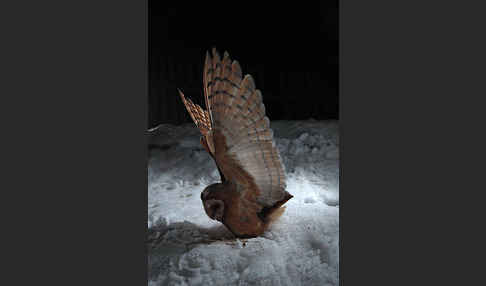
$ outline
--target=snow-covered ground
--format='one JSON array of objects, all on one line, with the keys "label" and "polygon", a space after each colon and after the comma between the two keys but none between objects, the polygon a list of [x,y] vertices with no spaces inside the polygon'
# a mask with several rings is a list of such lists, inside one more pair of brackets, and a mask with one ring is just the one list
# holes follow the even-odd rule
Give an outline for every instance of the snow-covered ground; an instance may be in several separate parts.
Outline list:
[{"label": "snow-covered ground", "polygon": [[199,143],[199,132],[193,123],[177,126],[165,124],[149,134],[149,143],[153,148],[149,151],[148,168],[148,235],[147,244],[149,285],[339,285],[339,139],[338,121],[303,121],[273,121],[271,125],[287,174],[287,191],[294,196],[286,205],[286,211],[262,237],[248,239],[237,239],[221,224],[208,218],[204,211],[200,197],[201,191],[208,185],[219,181],[219,175],[214,162]]}]

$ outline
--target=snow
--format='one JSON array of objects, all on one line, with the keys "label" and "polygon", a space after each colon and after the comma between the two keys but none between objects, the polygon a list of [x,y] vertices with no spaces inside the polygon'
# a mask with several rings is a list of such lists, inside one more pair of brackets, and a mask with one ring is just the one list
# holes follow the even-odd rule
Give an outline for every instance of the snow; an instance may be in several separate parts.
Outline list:
[{"label": "snow", "polygon": [[237,239],[221,224],[208,218],[205,213],[200,198],[201,191],[208,185],[219,181],[219,175],[214,162],[199,143],[199,130],[191,123],[178,126],[163,124],[149,132],[150,151],[148,161],[148,236],[147,243],[149,285],[338,285],[339,279],[339,130],[337,121],[308,121],[274,121],[271,125],[287,174],[287,189],[294,197],[286,203],[285,213],[260,237],[249,239]]}]

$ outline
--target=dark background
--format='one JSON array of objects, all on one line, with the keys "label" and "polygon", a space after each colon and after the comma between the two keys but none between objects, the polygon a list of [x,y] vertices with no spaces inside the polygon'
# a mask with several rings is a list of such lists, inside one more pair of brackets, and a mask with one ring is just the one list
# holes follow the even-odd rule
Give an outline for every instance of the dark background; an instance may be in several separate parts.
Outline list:
[{"label": "dark background", "polygon": [[216,46],[221,56],[225,50],[229,52],[231,59],[239,61],[244,74],[251,74],[255,79],[257,88],[261,90],[267,114],[271,120],[319,119],[339,119],[338,79],[338,1],[302,1],[301,3],[282,1],[268,4],[235,1],[226,3],[195,1],[191,2],[175,1],[160,1],[148,0],[148,16],[149,104],[148,127],[153,127],[161,123],[172,123],[177,124],[191,121],[177,93],[177,87],[197,103],[203,104],[202,73],[206,51]]}]

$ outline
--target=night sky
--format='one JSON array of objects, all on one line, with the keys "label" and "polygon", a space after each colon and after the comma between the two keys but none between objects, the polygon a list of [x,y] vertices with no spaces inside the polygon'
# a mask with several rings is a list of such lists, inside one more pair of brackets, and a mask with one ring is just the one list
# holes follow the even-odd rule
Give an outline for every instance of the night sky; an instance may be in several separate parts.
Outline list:
[{"label": "night sky", "polygon": [[202,70],[206,51],[215,46],[222,55],[225,50],[229,52],[231,58],[239,61],[244,74],[249,73],[255,78],[257,88],[261,90],[267,114],[271,120],[287,119],[291,120],[304,119],[338,119],[338,16],[337,1],[304,1],[300,4],[268,1],[272,5],[252,4],[247,1],[235,1],[223,3],[201,1],[183,2],[154,1],[149,0],[149,127],[165,122],[178,124],[189,120],[177,94],[176,88],[180,88],[196,102],[202,103]]}]

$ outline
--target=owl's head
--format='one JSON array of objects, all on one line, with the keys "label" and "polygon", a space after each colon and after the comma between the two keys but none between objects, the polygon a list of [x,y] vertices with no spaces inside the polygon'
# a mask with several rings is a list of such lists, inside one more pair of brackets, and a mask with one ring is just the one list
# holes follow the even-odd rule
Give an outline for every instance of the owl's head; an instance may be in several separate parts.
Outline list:
[{"label": "owl's head", "polygon": [[206,213],[211,219],[216,220],[222,222],[224,213],[224,202],[221,198],[220,195],[223,188],[223,184],[219,183],[209,185],[209,186],[205,188],[201,194],[201,199]]}]

